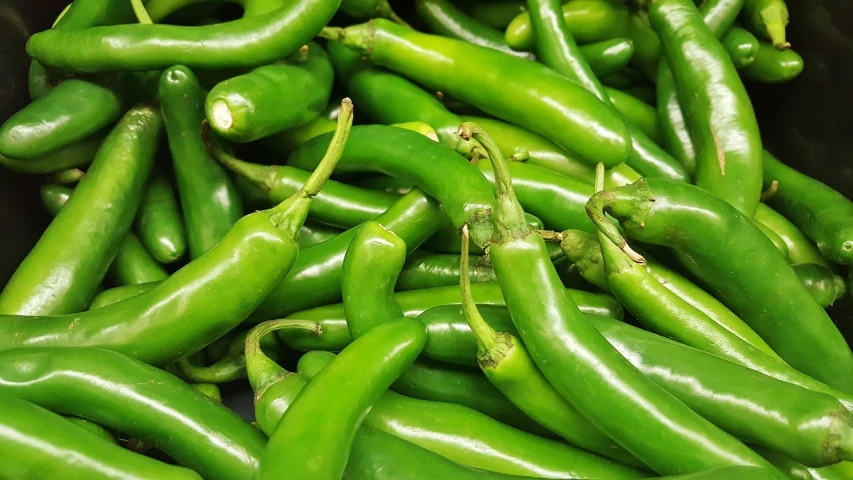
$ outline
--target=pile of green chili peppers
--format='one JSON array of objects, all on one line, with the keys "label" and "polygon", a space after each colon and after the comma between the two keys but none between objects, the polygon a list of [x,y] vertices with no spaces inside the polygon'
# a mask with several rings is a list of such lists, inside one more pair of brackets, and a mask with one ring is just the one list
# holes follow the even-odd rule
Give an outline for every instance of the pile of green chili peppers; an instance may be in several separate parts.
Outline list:
[{"label": "pile of green chili peppers", "polygon": [[29,104],[0,124],[0,166],[43,179],[40,196],[52,221],[0,293],[0,478],[394,480],[560,479],[853,480],[853,352],[825,309],[849,301],[853,267],[853,201],[785,164],[765,149],[746,85],[788,82],[799,76],[804,63],[785,36],[789,13],[783,0],[422,0],[392,7],[387,0],[73,0],[49,29],[30,36]]}]

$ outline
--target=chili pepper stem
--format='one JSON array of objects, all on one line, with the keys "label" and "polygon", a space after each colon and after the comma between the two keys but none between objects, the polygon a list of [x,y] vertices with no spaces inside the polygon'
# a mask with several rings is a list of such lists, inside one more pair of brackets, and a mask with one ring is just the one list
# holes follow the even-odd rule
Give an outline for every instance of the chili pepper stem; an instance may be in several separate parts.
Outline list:
[{"label": "chili pepper stem", "polygon": [[216,384],[239,379],[244,376],[246,362],[244,353],[233,357],[229,356],[220,360],[209,366],[201,366],[195,365],[186,357],[177,361],[176,364],[181,373],[189,379],[195,382]]},{"label": "chili pepper stem", "polygon": [[781,11],[777,5],[773,5],[763,10],[760,14],[766,27],[768,36],[777,50],[786,50],[791,48],[791,44],[786,41],[786,25],[787,21],[785,12]]},{"label": "chili pepper stem", "polygon": [[[636,263],[643,265],[647,262],[641,255],[642,262],[636,262],[627,251],[634,252],[626,243],[625,248],[621,248],[600,230],[598,234],[602,255],[602,259],[607,259],[604,263],[607,274],[631,273]],[[596,193],[604,191],[605,171],[604,163],[598,163],[596,167],[595,188]]]},{"label": "chili pepper stem", "polygon": [[500,238],[510,238],[525,235],[531,233],[522,208],[517,199],[511,184],[511,177],[504,158],[496,144],[483,129],[473,122],[465,122],[459,128],[459,136],[466,140],[475,139],[482,145],[492,165],[495,177],[495,183],[497,207],[493,215],[498,232]]},{"label": "chili pepper stem", "polygon": [[337,127],[327,151],[324,157],[303,186],[297,193],[273,208],[266,210],[271,221],[280,229],[288,233],[295,239],[305,220],[311,203],[311,199],[319,193],[325,182],[331,175],[342,155],[353,122],[353,104],[349,98],[344,98],[341,103]]},{"label": "chili pepper stem", "polygon": [[322,38],[329,40],[342,40],[344,37],[344,29],[340,27],[330,27],[326,26],[318,33],[317,37]]},{"label": "chili pepper stem", "polygon": [[292,373],[287,371],[272,360],[262,351],[260,344],[261,339],[266,335],[274,331],[287,329],[306,330],[322,336],[322,328],[319,323],[305,320],[284,319],[286,320],[272,320],[261,323],[253,328],[246,337],[245,346],[245,360],[248,377],[256,400],[261,397],[266,389]]},{"label": "chili pepper stem", "polygon": [[277,174],[281,167],[274,165],[262,165],[243,161],[238,158],[228,149],[221,144],[222,140],[217,137],[212,131],[205,129],[205,142],[211,156],[230,170],[235,173],[245,178],[264,191],[267,192],[271,189],[275,181]]},{"label": "chili pepper stem", "polygon": [[617,190],[606,190],[598,192],[590,198],[585,207],[587,214],[596,226],[601,234],[626,254],[632,261],[642,264],[646,263],[645,258],[631,248],[615,226],[606,216],[605,212],[615,211],[621,216],[626,216],[642,225],[642,219],[650,208],[654,199],[646,181],[642,178],[632,184]]},{"label": "chili pepper stem", "polygon": [[496,366],[512,347],[511,340],[495,331],[484,319],[479,312],[472,296],[469,274],[469,235],[467,225],[462,227],[462,240],[460,266],[460,281],[461,303],[464,314],[473,333],[478,347],[478,362],[483,366]]}]

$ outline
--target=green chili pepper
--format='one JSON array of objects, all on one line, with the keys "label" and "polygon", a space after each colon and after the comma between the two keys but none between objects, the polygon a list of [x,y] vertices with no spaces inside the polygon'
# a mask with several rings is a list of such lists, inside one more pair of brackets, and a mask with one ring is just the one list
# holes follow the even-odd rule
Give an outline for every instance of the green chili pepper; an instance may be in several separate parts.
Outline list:
[{"label": "green chili pepper", "polygon": [[190,259],[198,258],[222,239],[243,214],[242,204],[235,188],[223,169],[207,153],[202,137],[203,106],[205,95],[194,74],[187,67],[175,66],[164,71],[160,78],[159,95],[175,173],[183,216],[186,228],[186,239],[189,249]]},{"label": "green chili pepper", "polygon": [[764,42],[759,42],[757,51],[754,62],[742,69],[740,74],[745,78],[754,82],[767,83],[781,83],[790,81],[797,77],[802,71],[804,67],[802,57],[792,50],[784,50],[780,51],[773,48],[773,46]]},{"label": "green chili pepper", "polygon": [[146,283],[119,286],[105,290],[95,296],[89,307],[90,310],[111,305],[136,296],[149,291],[156,287],[161,282],[150,282]]},{"label": "green chili pepper", "polygon": [[[129,231],[121,241],[115,257],[110,265],[107,275],[115,283],[119,285],[128,285],[161,281],[168,278],[168,273],[151,255],[133,232]],[[40,193],[42,200],[50,213],[55,216],[71,196],[73,190],[66,187],[46,184],[41,187]]]},{"label": "green chili pepper", "polygon": [[792,264],[799,264],[808,263],[817,264],[827,268],[831,267],[830,262],[822,255],[813,242],[806,237],[800,230],[787,219],[763,203],[760,203],[753,220],[758,224],[763,225],[780,237],[786,245],[788,252],[788,261]]},{"label": "green chili pepper", "polygon": [[279,478],[292,476],[298,478],[340,478],[343,474],[357,429],[373,405],[395,380],[420,354],[426,338],[423,324],[414,319],[402,318],[376,327],[349,345],[303,389],[284,414],[270,439],[260,466],[259,478]]},{"label": "green chili pepper", "polygon": [[161,132],[162,121],[158,110],[145,104],[130,110],[112,131],[100,149],[86,176],[75,189],[75,195],[50,224],[34,248],[21,264],[0,295],[0,312],[7,314],[38,315],[72,313],[84,310],[93,297],[131,224],[139,203],[145,181],[152,167]]},{"label": "green chili pepper", "polygon": [[[294,312],[335,302],[341,300],[341,271],[345,253],[358,227],[345,232],[330,240],[306,249],[300,253],[292,270],[273,290],[256,309],[250,320],[258,321],[285,316]],[[388,210],[374,220],[396,234],[405,241],[408,248],[412,251],[434,232],[445,215],[437,202],[419,190],[414,190],[403,197]]]},{"label": "green chili pepper", "polygon": [[764,158],[764,183],[766,188],[770,187],[773,181],[778,181],[778,190],[768,201],[769,205],[781,213],[803,231],[808,237],[814,241],[822,254],[836,263],[850,265],[853,261],[853,203],[843,195],[824,184],[790,168],[765,151]]},{"label": "green chili pepper", "polygon": [[221,392],[217,384],[203,383],[195,383],[191,386],[202,393],[207,397],[215,402],[220,404],[222,403]]},{"label": "green chili pepper", "polygon": [[186,251],[186,241],[184,225],[180,215],[176,197],[168,180],[163,174],[155,173],[149,180],[140,202],[134,225],[141,241],[156,259],[162,263],[172,263],[180,259]]},{"label": "green chili pepper", "polygon": [[461,273],[460,284],[462,309],[477,344],[477,364],[485,375],[506,397],[538,423],[573,444],[590,451],[621,462],[642,467],[644,466],[589,422],[551,386],[539,370],[518,338],[506,332],[497,332],[481,316],[471,295],[471,286],[468,273],[467,228],[463,226]]},{"label": "green chili pepper", "polygon": [[776,248],[782,255],[788,261],[788,252],[787,245],[783,239],[777,234],[773,230],[759,222],[754,222],[756,226],[762,233],[769,238]]},{"label": "green chili pepper", "polygon": [[845,280],[840,276],[835,274],[830,270],[822,265],[812,264],[798,264],[792,266],[801,281],[817,303],[825,308],[832,305],[837,300],[845,296],[847,291]]},{"label": "green chili pepper", "polygon": [[85,171],[75,168],[70,168],[72,169],[63,170],[50,175],[46,179],[47,183],[50,183],[60,185],[65,185],[76,184],[82,179],[85,174]]},{"label": "green chili pepper", "polygon": [[104,132],[99,132],[84,140],[74,143],[55,152],[39,158],[30,160],[15,160],[0,155],[0,165],[18,173],[29,174],[49,174],[59,172],[70,168],[86,166],[93,161],[104,139]]},{"label": "green chili pepper", "polygon": [[482,155],[481,148],[459,138],[455,132],[461,122],[458,116],[448,111],[436,96],[427,92],[417,85],[404,78],[379,68],[373,67],[358,54],[337,41],[329,41],[327,45],[337,76],[368,117],[380,123],[391,124],[416,120],[425,122],[435,129],[440,142],[464,156]]},{"label": "green chili pepper", "polygon": [[157,368],[114,352],[92,348],[56,347],[9,350],[1,353],[0,390],[59,413],[80,416],[140,440],[164,452],[182,465],[197,471],[207,478],[220,479],[253,478],[266,442],[263,435],[233,412],[210,400],[194,387]]},{"label": "green chili pepper", "polygon": [[[583,57],[566,23],[559,14],[560,4],[559,0],[528,0],[532,24],[537,37],[537,51],[543,62],[560,74],[582,86],[614,111],[619,113],[610,100],[608,93]],[[632,150],[626,162],[631,167],[643,175],[670,178],[675,180],[688,181],[689,177],[682,167],[670,156],[645,134],[643,130],[629,121],[626,125],[632,140]]]},{"label": "green chili pepper", "polygon": [[[608,168],[623,163],[631,152],[630,136],[623,122],[604,105],[578,85],[535,62],[529,62],[457,40],[422,34],[377,18],[367,24],[352,26],[342,30],[326,29],[327,36],[340,36],[345,45],[369,57],[371,62],[394,70],[425,86],[439,90],[499,118],[505,119],[540,134],[579,155],[582,160],[592,163],[602,160]],[[478,243],[476,230],[471,231],[472,239]],[[510,97],[504,95],[507,90],[515,93]]]},{"label": "green chili pepper", "polygon": [[[675,81],[668,60],[664,59],[658,65],[657,77],[657,103],[664,141],[668,151],[683,165],[690,175],[694,175],[696,168],[696,153],[692,134],[686,123],[684,111],[678,97]],[[715,0],[702,3],[699,7],[704,22],[716,37],[723,36],[735,20],[742,7],[744,0]]]},{"label": "green chili pepper", "polygon": [[633,42],[627,38],[616,37],[612,39],[580,46],[579,51],[582,57],[587,61],[592,72],[598,76],[605,76],[622,70],[629,63],[633,56],[634,52]]},{"label": "green chili pepper", "polygon": [[[379,399],[365,418],[364,425],[396,436],[446,457],[462,465],[492,471],[510,474],[557,478],[639,478],[643,476],[641,472],[612,462],[574,447],[512,428],[461,405],[414,399],[387,391]],[[335,355],[328,352],[313,351],[302,356],[298,366],[299,372],[310,379],[335,359]]]},{"label": "green chili pepper", "polygon": [[[652,278],[676,296],[718,324],[730,333],[769,356],[779,359],[777,355],[757,333],[719,301],[689,280],[675,271],[646,255],[645,268]],[[607,292],[611,292],[600,243],[596,235],[576,230],[568,230],[559,235],[561,247],[568,258],[575,264],[583,278],[597,287]],[[646,280],[653,284],[651,279]]]},{"label": "green chili pepper", "polygon": [[[398,237],[375,222],[367,222],[355,234],[345,256],[341,285],[347,324],[352,337],[356,339],[368,333],[378,326],[404,317],[404,313],[394,294],[394,287],[406,258],[406,244]],[[521,428],[532,425],[538,427],[509,402],[481,376],[472,371],[442,365],[434,362],[417,361],[393,383],[392,389],[402,394],[416,398],[454,403],[471,407],[506,423]],[[537,427],[535,433],[543,430]]]},{"label": "green chili pepper", "polygon": [[741,15],[742,20],[754,31],[771,40],[775,49],[784,50],[790,48],[791,44],[786,41],[786,35],[785,28],[789,21],[789,13],[786,4],[784,0],[746,0]]},{"label": "green chili pepper", "polygon": [[[548,140],[534,133],[514,125],[491,118],[463,116],[462,121],[472,121],[480,125],[493,136],[502,154],[509,159],[534,165],[577,179],[590,184],[594,181],[594,169],[585,163],[578,160],[570,153]],[[627,165],[623,164],[607,170],[606,184],[615,186],[633,182],[640,178],[639,174]]]},{"label": "green chili pepper", "polygon": [[[394,288],[398,291],[417,290],[454,285],[458,283],[460,276],[460,255],[446,254],[433,254],[416,251],[408,258],[399,275]],[[484,257],[471,256],[469,262],[469,275],[473,283],[495,283],[495,279],[493,270]]]},{"label": "green chili pepper", "polygon": [[132,96],[132,89],[137,88],[126,78],[115,76],[111,79],[105,77],[98,80],[67,79],[42,97],[15,114],[0,126],[0,154],[15,160],[30,160],[42,157],[90,136],[118,119],[127,108]]},{"label": "green chili pepper", "polygon": [[[573,0],[562,6],[562,15],[572,34],[579,44],[583,44],[604,41],[624,35],[627,29],[628,17],[628,9],[617,3],[601,0]],[[536,45],[536,39],[531,23],[529,13],[520,13],[506,28],[505,36],[507,43],[513,48],[519,50],[526,50],[533,49]]]},{"label": "green chili pepper", "polygon": [[522,480],[530,478],[476,469],[458,464],[439,454],[433,452],[407,441],[368,426],[362,425],[356,434],[343,477],[349,480],[416,480],[428,478],[441,478],[447,480]]},{"label": "green chili pepper", "polygon": [[419,0],[415,2],[417,14],[426,26],[429,32],[447,37],[462,40],[477,45],[489,48],[522,58],[531,60],[535,58],[530,52],[515,50],[509,47],[504,39],[503,32],[481,23],[463,12],[453,4],[446,0]]},{"label": "green chili pepper", "polygon": [[788,478],[794,480],[841,480],[848,477],[836,473],[831,470],[832,466],[819,469],[806,466],[791,459],[782,454],[769,449],[759,448],[755,450],[763,456]]},{"label": "green chili pepper", "polygon": [[[364,125],[353,128],[337,172],[341,174],[368,171],[374,171],[410,181],[438,200],[457,229],[467,222],[471,224],[472,238],[476,244],[484,247],[492,233],[488,214],[493,208],[492,188],[473,166],[447,148],[419,134],[399,128],[377,125]],[[331,137],[327,133],[313,139],[292,153],[288,159],[288,165],[304,169],[314,168],[319,160]],[[411,151],[418,151],[418,162],[411,161]]]},{"label": "green chili pepper", "polygon": [[290,55],[312,38],[331,18],[340,5],[338,0],[301,0],[263,15],[256,15],[221,24],[192,27],[160,24],[152,25],[139,24],[97,27],[67,32],[50,30],[32,35],[27,43],[27,53],[44,65],[82,72],[110,70],[148,70],[163,69],[178,64],[193,68],[211,69],[251,67],[270,63]]},{"label": "green chili pepper", "polygon": [[[26,346],[96,346],[116,351],[152,364],[163,364],[192,354],[235,327],[249,315],[287,273],[296,260],[298,245],[295,240],[310,206],[311,199],[319,190],[340,157],[352,119],[351,104],[345,99],[347,113],[339,117],[339,129],[324,160],[300,192],[276,207],[248,215],[237,222],[230,232],[209,252],[176,272],[152,291],[128,300],[82,314],[36,318],[6,317],[0,324],[0,350]],[[73,207],[73,199],[58,218]]]},{"label": "green chili pepper", "polygon": [[753,63],[759,50],[759,41],[749,32],[741,28],[733,27],[721,37],[721,43],[728,53],[732,61],[736,68],[741,69]]},{"label": "green chili pepper", "polygon": [[4,413],[0,438],[0,444],[4,453],[0,475],[6,478],[33,478],[42,477],[80,479],[102,478],[106,479],[199,480],[201,476],[189,469],[168,464],[137,454],[105,441],[97,435],[49,411],[25,401],[5,394],[0,396],[0,404]]},{"label": "green chili pepper", "polygon": [[755,115],[747,93],[725,50],[715,37],[714,32],[705,25],[703,17],[690,0],[657,0],[650,3],[649,14],[652,25],[660,35],[664,52],[677,86],[678,96],[691,129],[696,147],[696,185],[724,199],[750,217],[755,213],[761,192],[761,140]]},{"label": "green chili pepper", "polygon": [[[677,259],[735,313],[754,329],[791,366],[842,391],[853,392],[853,355],[840,333],[824,310],[814,301],[793,270],[765,236],[749,219],[725,202],[699,187],[658,179],[642,179],[629,186],[612,189],[596,194],[587,205],[588,212],[602,232],[636,261],[642,261],[605,217],[604,212],[611,213],[630,236],[642,242],[672,247]],[[720,256],[719,245],[738,245]]]},{"label": "green chili pepper", "polygon": [[318,115],[327,104],[331,93],[333,71],[328,55],[318,44],[310,42],[286,62],[279,62],[257,68],[248,73],[228,79],[216,85],[207,97],[205,104],[206,116],[212,129],[221,136],[229,140],[243,142],[252,141],[286,129],[304,124]]},{"label": "green chili pepper", "polygon": [[111,443],[116,444],[117,442],[115,435],[104,427],[96,423],[83,418],[71,416],[65,416],[65,419],[97,435],[101,438]]},{"label": "green chili pepper", "polygon": [[[304,351],[316,349],[320,350],[339,351],[352,340],[348,330],[346,317],[342,303],[314,308],[291,314],[290,318],[306,319],[319,322],[323,326],[324,334],[321,338],[308,338],[295,332],[290,332],[280,337],[287,346],[294,349]],[[406,316],[416,316],[433,307],[441,305],[458,305],[460,301],[459,287],[440,287],[430,289],[398,292],[394,296]],[[565,289],[573,301],[583,313],[600,315],[621,320],[624,315],[622,306],[610,295],[588,292],[581,290]],[[471,287],[476,304],[483,304],[504,306],[505,302],[500,287],[495,284],[476,284]]]},{"label": "green chili pepper", "polygon": [[324,225],[306,221],[301,230],[300,231],[299,243],[302,248],[313,246],[331,239],[343,233],[341,230],[332,227],[328,227]]},{"label": "green chili pepper", "polygon": [[657,113],[654,107],[626,93],[616,89],[609,88],[605,88],[609,99],[614,108],[620,113],[625,120],[641,131],[650,139],[658,145],[663,145],[664,141],[659,122]]},{"label": "green chili pepper", "polygon": [[[502,156],[488,136],[477,125],[465,123],[460,129],[460,135],[475,137],[486,149],[496,171],[498,235],[490,247],[490,256],[514,324],[536,364],[554,388],[594,425],[649,467],[661,474],[694,472],[717,467],[737,465],[768,466],[767,462],[732,437],[718,429],[640,374],[588,323],[572,300],[565,294],[556,271],[547,256],[544,241],[521,222],[523,212],[513,192],[509,173]],[[631,422],[614,412],[630,412]],[[655,442],[647,441],[653,435]]]}]

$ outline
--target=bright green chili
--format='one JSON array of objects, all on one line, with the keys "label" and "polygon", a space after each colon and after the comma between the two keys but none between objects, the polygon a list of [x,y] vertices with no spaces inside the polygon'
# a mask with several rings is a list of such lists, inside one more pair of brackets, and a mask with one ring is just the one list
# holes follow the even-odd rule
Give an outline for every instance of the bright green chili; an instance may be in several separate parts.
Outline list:
[{"label": "bright green chili", "polygon": [[222,239],[243,214],[243,208],[235,187],[221,166],[209,156],[202,138],[203,106],[205,95],[193,72],[182,66],[175,66],[164,71],[160,78],[159,95],[176,178],[185,227],[190,259],[198,258]]},{"label": "bright green chili", "polygon": [[180,259],[186,251],[186,239],[185,230],[178,203],[168,179],[161,173],[155,172],[149,180],[141,199],[134,226],[142,242],[156,259],[162,263],[173,263]]},{"label": "bright green chili", "polygon": [[82,72],[109,70],[147,70],[164,69],[176,64],[186,65],[190,68],[211,69],[251,67],[270,63],[292,54],[319,32],[340,6],[340,0],[300,0],[263,15],[256,15],[221,24],[193,27],[159,24],[142,24],[96,27],[67,32],[50,30],[32,35],[27,44],[27,53],[44,65]]},{"label": "bright green chili", "polygon": [[[642,242],[672,247],[677,259],[713,293],[758,333],[791,366],[842,391],[853,392],[853,353],[828,315],[812,298],[790,266],[767,238],[750,220],[726,202],[698,187],[659,179],[642,179],[629,186],[606,190],[595,195],[587,205],[588,212],[600,231],[638,262],[642,261],[605,217],[605,212],[614,216],[628,235]],[[724,255],[720,255],[720,245],[728,245]]]},{"label": "bright green chili", "polygon": [[812,241],[807,238],[796,226],[783,216],[769,207],[764,203],[760,203],[754,218],[755,223],[763,225],[780,237],[786,245],[788,252],[788,259],[791,264],[801,264],[808,263],[817,264],[830,269],[831,263],[820,252]]},{"label": "bright green chili", "polygon": [[[522,222],[522,210],[513,193],[510,177],[502,157],[486,134],[474,124],[462,124],[460,135],[476,137],[487,151],[497,174],[498,235],[490,247],[490,255],[509,310],[520,335],[536,364],[554,388],[593,424],[649,467],[661,474],[694,472],[716,467],[740,465],[769,466],[762,458],[672,397],[637,371],[587,322],[577,307],[565,293],[556,271],[547,256],[544,241]],[[632,419],[624,418],[616,412],[624,412]]]},{"label": "bright green chili", "polygon": [[[628,10],[620,4],[603,0],[573,0],[562,6],[562,15],[570,31],[578,43],[583,44],[598,42],[607,40],[624,35],[627,28],[628,18]],[[508,44],[513,48],[519,50],[529,50],[536,47],[536,39],[532,28],[529,14],[525,12],[516,16],[506,28],[505,37]]]},{"label": "bright green chili", "polygon": [[817,303],[825,308],[832,305],[835,301],[844,297],[847,291],[845,279],[840,276],[835,274],[829,269],[821,265],[815,264],[797,264],[792,266],[801,281]]},{"label": "bright green chili", "polygon": [[721,37],[721,42],[732,60],[736,68],[741,69],[750,65],[756,60],[756,56],[759,50],[759,41],[750,32],[738,27],[733,27]]},{"label": "bright green chili", "polygon": [[[373,63],[390,68],[421,84],[457,98],[499,118],[504,119],[541,134],[563,147],[569,149],[591,164],[601,161],[610,167],[623,163],[631,152],[630,135],[619,117],[583,88],[540,64],[505,55],[493,50],[451,39],[423,34],[377,18],[366,24],[352,26],[342,30],[326,30],[328,36],[339,36],[344,45],[368,56]],[[477,243],[476,231],[472,230],[472,238]],[[504,95],[508,91],[515,93],[511,96]]]},{"label": "bright green chili", "polygon": [[[434,254],[417,251],[410,255],[398,276],[395,287],[396,291],[417,290],[454,285],[458,283],[460,276],[460,255],[448,254]],[[471,256],[469,262],[469,277],[473,283],[495,283],[494,271],[484,257]]]},{"label": "bright green chili", "polygon": [[144,184],[153,165],[162,127],[160,112],[152,106],[139,105],[128,112],[105,140],[85,177],[76,188],[73,197],[51,223],[0,294],[0,314],[43,315],[80,312],[86,308],[94,295],[132,222],[141,198]]},{"label": "bright green chili", "polygon": [[761,83],[782,83],[790,81],[799,76],[804,67],[803,58],[793,50],[775,50],[772,45],[765,42],[759,42],[754,61],[740,71],[741,75],[748,80]]}]

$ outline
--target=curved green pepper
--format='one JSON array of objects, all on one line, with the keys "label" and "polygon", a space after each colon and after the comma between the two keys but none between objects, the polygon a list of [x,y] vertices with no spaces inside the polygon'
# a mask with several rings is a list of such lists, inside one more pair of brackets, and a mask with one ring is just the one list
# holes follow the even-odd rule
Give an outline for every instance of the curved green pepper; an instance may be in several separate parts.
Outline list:
[{"label": "curved green pepper", "polygon": [[764,42],[759,42],[754,61],[741,70],[741,75],[748,80],[761,83],[782,83],[790,81],[799,76],[804,67],[803,58],[792,50],[777,50],[771,45]]},{"label": "curved green pepper", "polygon": [[130,110],[113,130],[99,150],[85,177],[76,188],[73,197],[51,223],[33,249],[20,265],[0,295],[0,314],[41,315],[81,312],[90,303],[132,222],[141,198],[145,182],[152,168],[162,129],[162,120],[157,108],[141,105]]},{"label": "curved green pepper", "polygon": [[321,165],[298,194],[270,209],[253,213],[243,217],[219,243],[206,254],[182,268],[149,292],[118,303],[81,314],[34,318],[8,315],[0,324],[0,350],[26,346],[96,346],[116,351],[152,364],[160,364],[179,359],[195,352],[232,329],[245,319],[288,272],[296,260],[298,249],[296,238],[309,209],[311,199],[319,190],[340,157],[352,117],[350,102],[347,115],[341,115],[337,135]]},{"label": "curved green pepper", "polygon": [[[543,240],[523,223],[523,211],[513,193],[510,176],[500,152],[486,134],[474,124],[464,124],[459,134],[474,137],[487,149],[496,174],[498,234],[490,247],[490,256],[514,324],[536,364],[554,388],[593,424],[642,462],[661,474],[693,472],[724,466],[746,465],[773,468],[747,447],[717,428],[643,376],[599,334],[565,293],[556,271],[551,263]],[[614,412],[630,412],[631,422]],[[651,435],[655,442],[647,441]]]},{"label": "curved green pepper", "polygon": [[827,268],[831,268],[831,263],[822,255],[813,242],[806,237],[796,226],[783,216],[761,202],[754,217],[754,221],[772,231],[781,238],[787,247],[789,264],[804,264],[808,263],[820,265]]},{"label": "curved green pepper", "polygon": [[162,263],[173,263],[182,258],[186,250],[186,241],[185,230],[175,195],[169,181],[163,174],[156,172],[151,177],[141,198],[134,226],[142,242],[156,259]]},{"label": "curved green pepper", "polygon": [[0,352],[0,393],[13,395],[58,413],[82,417],[138,439],[164,452],[180,464],[197,471],[210,479],[251,479],[256,472],[266,441],[263,435],[229,409],[210,401],[199,391],[168,373],[117,353],[93,348],[56,347],[19,349]]},{"label": "curved green pepper", "polygon": [[[168,278],[168,273],[152,256],[133,232],[129,231],[121,241],[115,257],[110,265],[107,275],[116,285],[131,285],[152,282],[158,282]],[[71,196],[73,190],[69,188],[55,185],[46,184],[41,187],[40,194],[43,202],[51,214],[55,216]]]},{"label": "curved green pepper", "polygon": [[225,80],[212,88],[205,101],[205,113],[210,126],[219,135],[231,141],[248,142],[294,127],[302,125],[319,115],[328,103],[332,87],[333,70],[328,55],[318,44],[310,42],[286,62],[278,62],[257,68],[248,73]]},{"label": "curved green pepper", "polygon": [[[305,478],[340,478],[343,474],[357,429],[373,405],[392,383],[419,355],[425,342],[424,326],[416,320],[403,318],[375,327],[346,348],[305,387],[287,409],[271,436],[260,466],[259,479],[278,479],[286,477]],[[370,366],[370,371],[365,370],[365,365]]]},{"label": "curved green pepper", "polygon": [[750,32],[738,27],[733,27],[721,37],[721,42],[732,60],[736,68],[741,69],[753,63],[759,50],[759,41]]},{"label": "curved green pepper", "polygon": [[111,305],[136,296],[151,290],[161,283],[159,282],[144,283],[129,285],[124,285],[107,289],[96,295],[89,306],[90,310]]},{"label": "curved green pepper", "polygon": [[[627,29],[628,17],[628,9],[621,5],[604,0],[573,0],[562,6],[562,15],[572,35],[578,43],[583,44],[604,41],[624,35]],[[536,39],[532,28],[529,13],[523,12],[513,19],[506,28],[505,37],[508,44],[516,50],[529,50],[536,47]]]},{"label": "curved green pepper", "polygon": [[175,66],[165,70],[161,76],[158,90],[176,178],[185,227],[190,259],[198,258],[222,239],[243,214],[242,204],[234,186],[221,166],[214,161],[207,152],[202,137],[203,106],[205,95],[194,74],[187,67]]},{"label": "curved green pepper", "polygon": [[[828,315],[812,298],[790,266],[761,231],[746,217],[726,202],[698,187],[659,179],[642,179],[629,186],[606,190],[595,195],[586,208],[601,232],[637,261],[642,261],[605,217],[604,212],[612,214],[630,236],[642,242],[672,247],[678,260],[719,298],[758,333],[791,366],[829,385],[849,393],[853,390],[853,353]],[[719,255],[719,245],[738,245],[727,250],[726,255]]]},{"label": "curved green pepper", "polygon": [[200,480],[202,476],[188,469],[167,464],[135,453],[106,441],[97,435],[49,411],[22,400],[5,394],[0,396],[0,406],[4,413],[1,422],[0,444],[4,453],[0,475],[6,478],[34,478],[45,477],[75,479],[89,479],[94,478],[136,480]]},{"label": "curved green pepper", "polygon": [[[410,255],[398,276],[395,287],[396,291],[417,290],[454,285],[458,284],[460,276],[460,255],[448,254],[434,254],[417,251]],[[493,270],[484,257],[476,257],[472,256],[470,262],[469,273],[472,283],[495,283],[495,279]]]},{"label": "curved green pepper", "polygon": [[832,305],[837,300],[845,296],[847,289],[845,281],[841,276],[835,274],[830,270],[822,265],[812,264],[797,264],[792,266],[801,281],[817,303],[825,308]]},{"label": "curved green pepper", "polygon": [[[627,129],[619,117],[583,88],[540,64],[526,61],[461,41],[419,33],[377,18],[369,23],[348,27],[342,30],[327,30],[327,35],[340,37],[345,45],[369,57],[373,63],[390,68],[417,82],[459,99],[499,118],[507,119],[523,127],[541,134],[564,148],[569,149],[591,164],[601,161],[610,167],[623,163],[631,152],[631,142]],[[506,97],[504,91],[514,91],[514,96]],[[472,239],[477,243],[476,231],[472,231]]]},{"label": "curved green pepper", "polygon": [[29,174],[53,174],[71,168],[82,167],[91,163],[95,157],[105,137],[104,132],[98,132],[88,138],[65,147],[55,152],[36,159],[26,160],[15,160],[0,155],[0,165],[18,173]]}]

